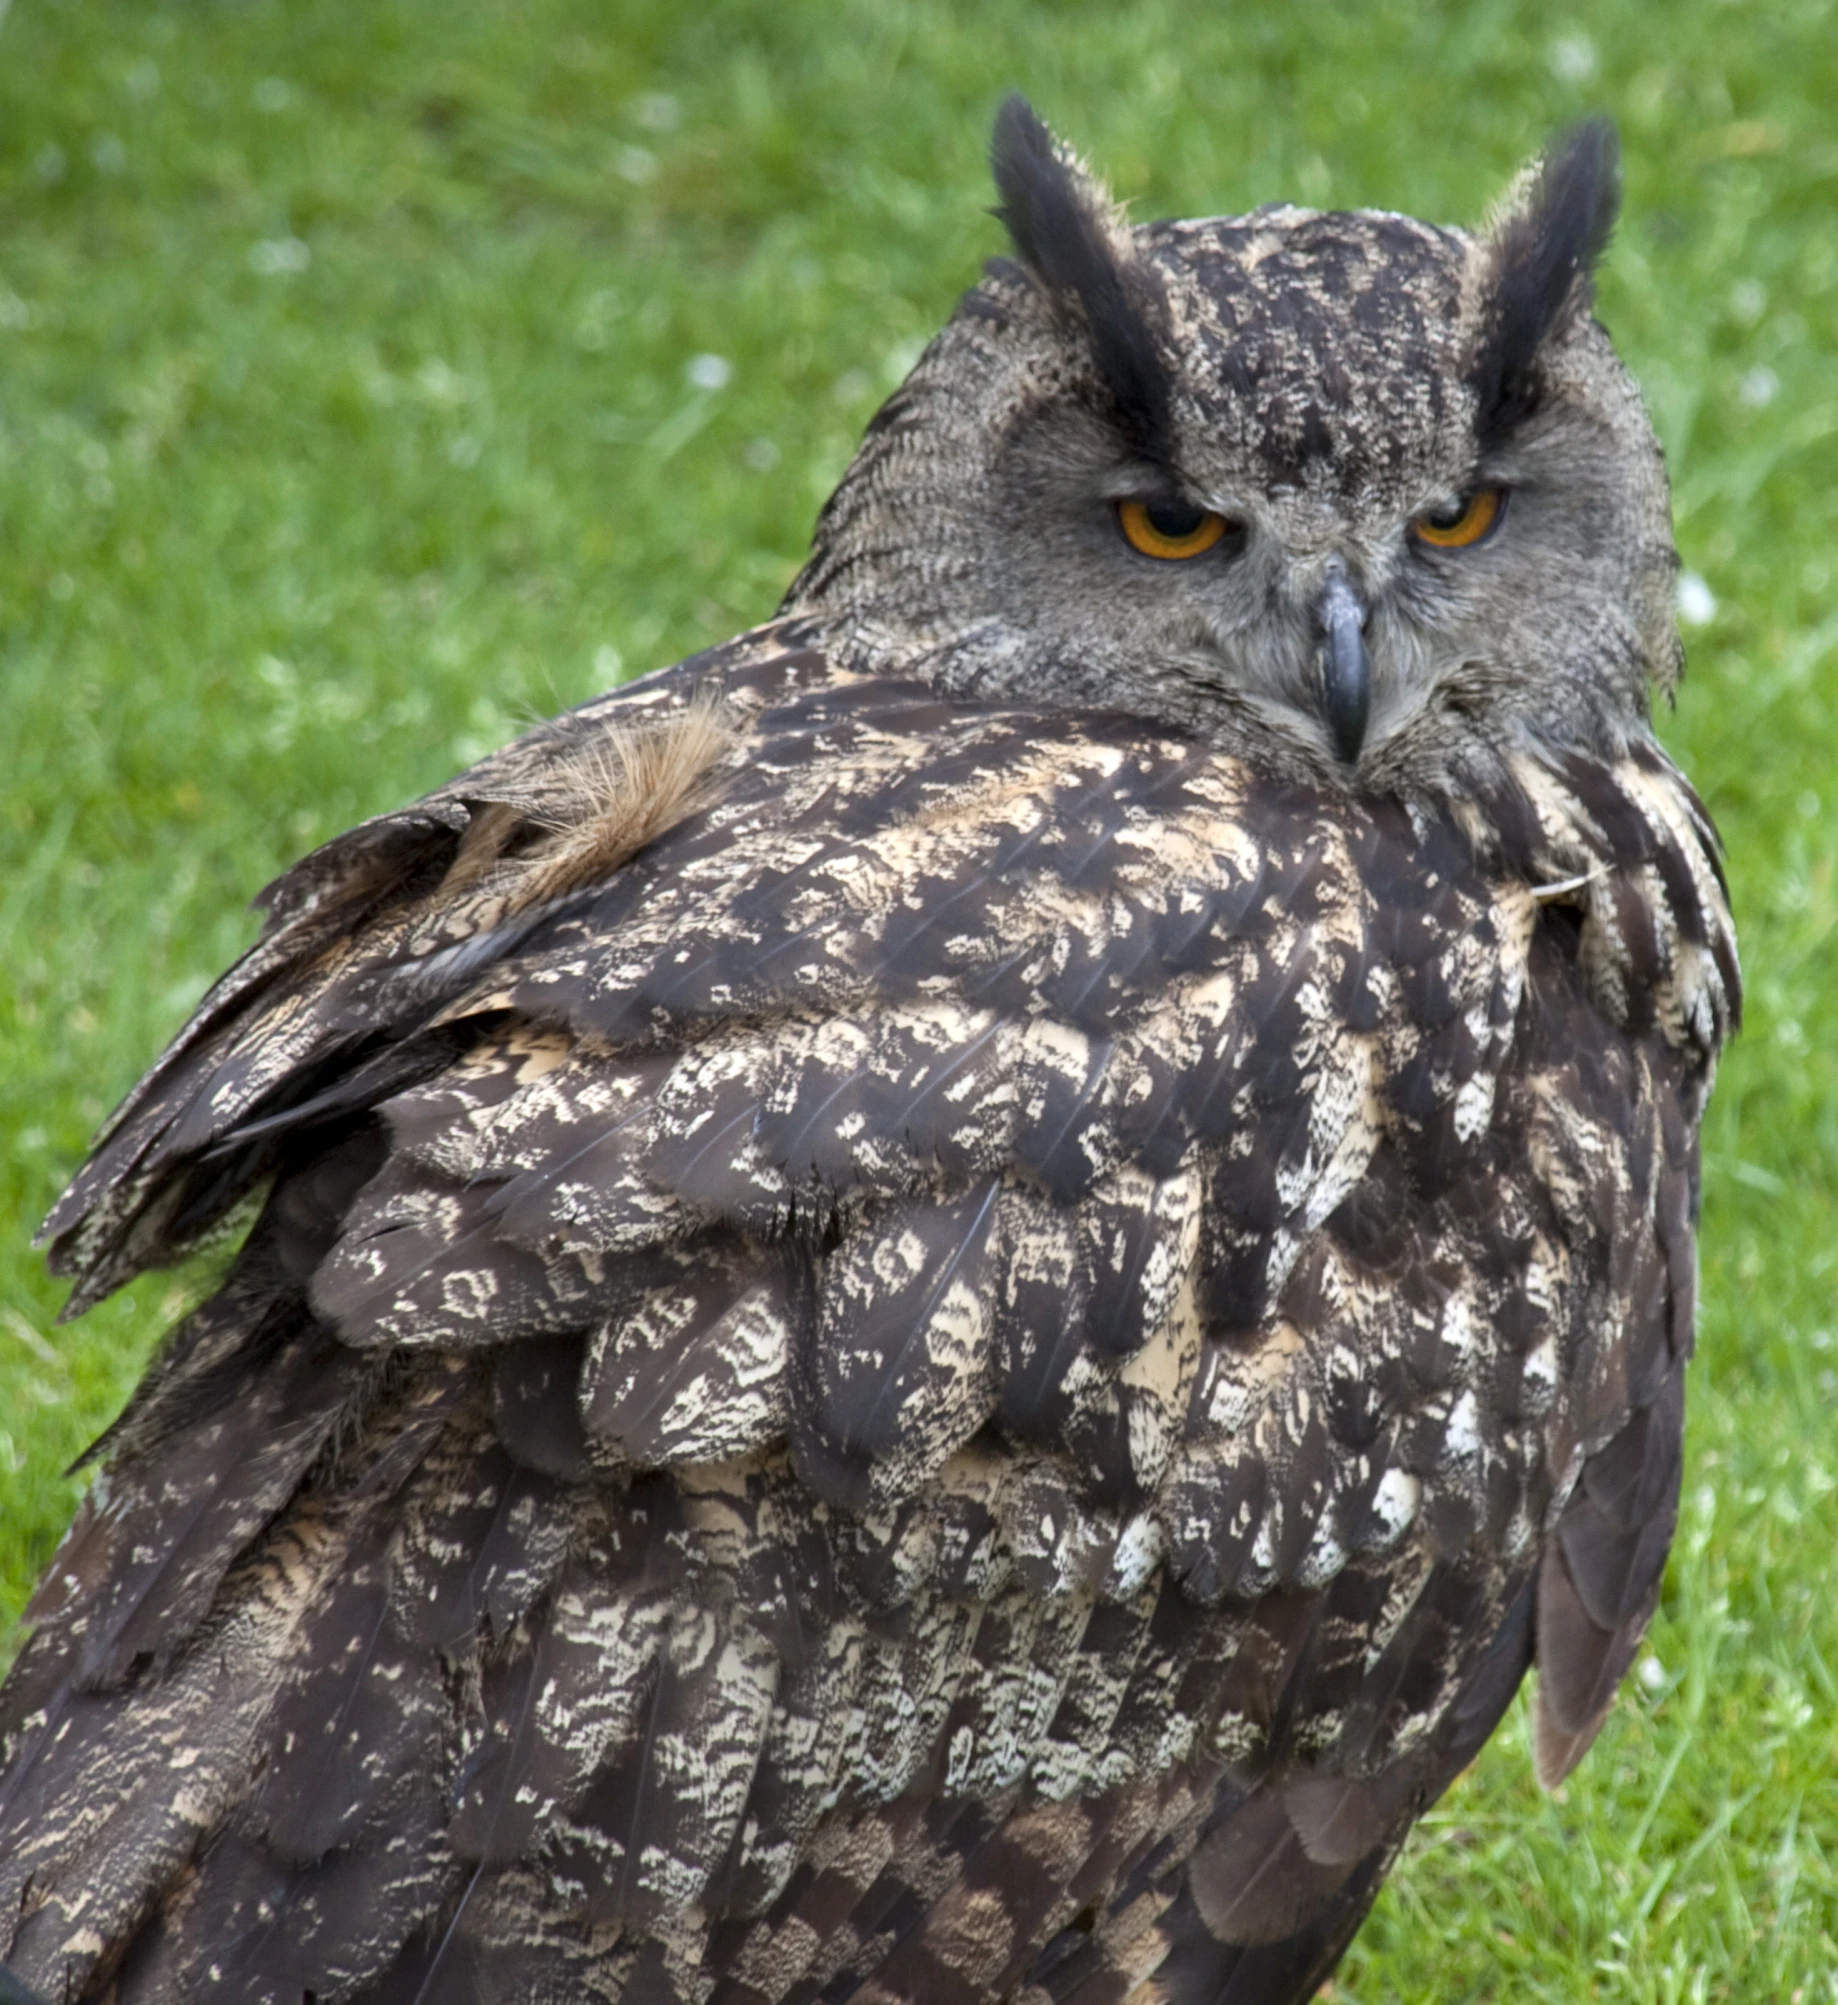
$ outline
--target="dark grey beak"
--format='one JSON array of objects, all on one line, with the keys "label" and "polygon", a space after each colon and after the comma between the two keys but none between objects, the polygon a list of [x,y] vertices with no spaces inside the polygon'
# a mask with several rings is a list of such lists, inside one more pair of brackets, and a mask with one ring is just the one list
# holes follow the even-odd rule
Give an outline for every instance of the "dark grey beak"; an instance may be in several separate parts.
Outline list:
[{"label": "dark grey beak", "polygon": [[1339,558],[1330,559],[1317,612],[1323,636],[1320,660],[1322,713],[1340,760],[1350,766],[1357,762],[1368,727],[1371,693],[1371,664],[1364,634],[1368,613]]}]

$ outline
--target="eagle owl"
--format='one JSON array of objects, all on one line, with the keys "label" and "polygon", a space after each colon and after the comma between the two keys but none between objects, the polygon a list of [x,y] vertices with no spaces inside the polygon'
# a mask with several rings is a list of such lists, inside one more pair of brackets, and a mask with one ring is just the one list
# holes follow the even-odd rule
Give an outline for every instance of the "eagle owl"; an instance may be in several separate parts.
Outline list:
[{"label": "eagle owl", "polygon": [[1739,982],[1714,829],[1649,724],[1679,670],[1665,473],[1635,388],[1589,309],[1617,180],[1606,126],[1559,139],[1478,235],[1371,211],[1132,225],[1019,99],[997,119],[992,164],[1011,241],[871,425],[775,620],[542,727],[426,798],[330,842],[265,894],[266,930],[121,1108],[46,1228],[74,1309],[216,1235],[239,1246],[96,1451],[100,1474],[36,1596],[0,1718],[0,1942],[15,1973],[54,2000],[662,2005],[1260,2005],[1309,1997],[1347,1946],[1413,1820],[1475,1755],[1535,1665],[1534,1756],[1553,1784],[1589,1746],[1655,1605],[1679,1493],[1683,1365],[1692,1345],[1698,1125]]}]

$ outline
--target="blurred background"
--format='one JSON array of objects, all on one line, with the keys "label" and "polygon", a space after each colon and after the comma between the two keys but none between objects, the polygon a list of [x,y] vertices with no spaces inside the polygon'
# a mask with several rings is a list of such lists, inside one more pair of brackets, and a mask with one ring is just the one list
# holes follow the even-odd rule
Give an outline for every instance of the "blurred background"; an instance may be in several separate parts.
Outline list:
[{"label": "blurred background", "polygon": [[1626,149],[1626,204],[1599,307],[1643,383],[1673,467],[1690,672],[1662,729],[1723,825],[1750,983],[1747,1027],[1726,1067],[1707,1131],[1703,1303],[1682,1520],[1659,1619],[1601,1743],[1555,1798],[1534,1791],[1520,1710],[1415,1838],[1332,1995],[1341,2000],[1838,2000],[1838,1493],[1835,1178],[1838,1173],[1838,719],[1838,16],[1829,0],[1275,5],[605,0],[288,0],[0,0],[0,1632],[11,1624],[82,1488],[64,1468],[111,1418],[199,1276],[152,1277],[68,1329],[28,1238],[100,1120],[255,927],[246,900],[306,847],[439,781],[537,717],[769,615],[867,418],[998,245],[983,150],[999,96],[1019,86],[1144,215],[1230,211],[1281,198],[1477,221],[1525,154],[1587,110],[1614,114]]}]

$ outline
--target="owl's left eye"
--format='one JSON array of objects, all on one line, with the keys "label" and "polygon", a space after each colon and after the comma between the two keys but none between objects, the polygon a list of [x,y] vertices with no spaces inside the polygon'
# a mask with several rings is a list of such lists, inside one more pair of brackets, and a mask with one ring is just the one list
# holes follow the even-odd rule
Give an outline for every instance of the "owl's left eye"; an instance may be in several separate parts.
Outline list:
[{"label": "owl's left eye", "polygon": [[1141,554],[1167,561],[1193,558],[1216,546],[1233,526],[1224,516],[1176,498],[1121,500],[1117,505],[1117,518],[1125,539]]},{"label": "owl's left eye", "polygon": [[1504,506],[1505,491],[1498,487],[1478,487],[1448,507],[1427,511],[1413,519],[1410,525],[1411,534],[1420,542],[1435,548],[1456,549],[1471,547],[1485,539],[1497,525]]}]

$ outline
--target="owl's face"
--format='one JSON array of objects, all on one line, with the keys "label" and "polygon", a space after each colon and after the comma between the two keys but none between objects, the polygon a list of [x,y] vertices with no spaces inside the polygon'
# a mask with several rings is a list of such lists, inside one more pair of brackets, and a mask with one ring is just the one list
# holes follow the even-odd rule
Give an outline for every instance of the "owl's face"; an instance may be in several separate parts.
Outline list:
[{"label": "owl's face", "polygon": [[1588,127],[1526,179],[1500,224],[1479,238],[1386,214],[1267,210],[1242,218],[1129,228],[1021,107],[998,124],[996,166],[1021,262],[995,264],[877,421],[820,526],[816,551],[788,604],[848,616],[892,666],[968,695],[1125,708],[1201,730],[1312,780],[1413,794],[1465,791],[1520,745],[1607,751],[1646,729],[1648,687],[1677,675],[1664,465],[1637,393],[1587,309],[1588,269],[1612,217],[1612,154],[1605,133]]}]

